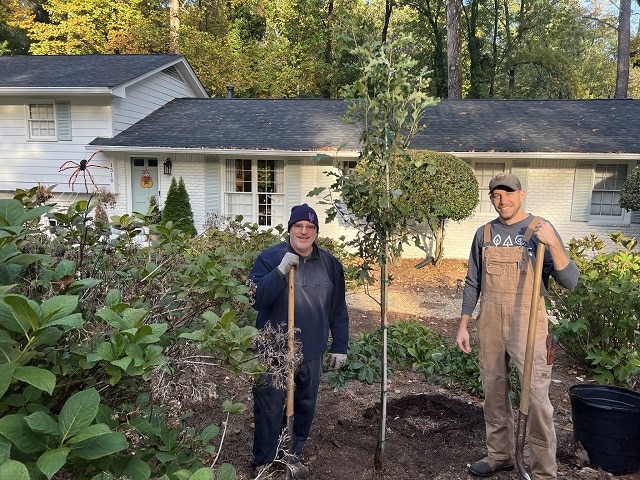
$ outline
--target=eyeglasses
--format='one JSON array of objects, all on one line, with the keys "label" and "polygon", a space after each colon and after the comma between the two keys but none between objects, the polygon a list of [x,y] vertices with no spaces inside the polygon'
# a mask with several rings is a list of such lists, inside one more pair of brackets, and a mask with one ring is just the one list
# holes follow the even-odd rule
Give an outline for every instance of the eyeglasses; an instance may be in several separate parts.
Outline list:
[{"label": "eyeglasses", "polygon": [[315,225],[305,225],[296,223],[291,227],[294,229],[300,231],[306,228],[308,230],[312,232],[315,232],[317,228]]}]

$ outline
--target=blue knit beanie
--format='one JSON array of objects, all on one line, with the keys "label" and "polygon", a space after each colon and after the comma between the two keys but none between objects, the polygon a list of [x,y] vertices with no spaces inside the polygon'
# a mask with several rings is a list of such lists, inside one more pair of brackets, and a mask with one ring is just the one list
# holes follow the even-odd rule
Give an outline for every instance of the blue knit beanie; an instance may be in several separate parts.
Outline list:
[{"label": "blue knit beanie", "polygon": [[294,206],[291,211],[291,215],[288,224],[288,231],[290,231],[292,225],[300,221],[307,221],[312,223],[316,226],[316,230],[319,231],[318,218],[315,210],[305,203],[305,204]]}]

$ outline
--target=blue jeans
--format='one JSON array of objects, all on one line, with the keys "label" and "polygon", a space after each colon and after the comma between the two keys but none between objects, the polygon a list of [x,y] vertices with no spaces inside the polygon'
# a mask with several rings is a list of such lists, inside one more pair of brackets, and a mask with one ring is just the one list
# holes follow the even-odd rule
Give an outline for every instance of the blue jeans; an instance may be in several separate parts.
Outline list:
[{"label": "blue jeans", "polygon": [[[271,386],[271,374],[266,374],[257,380],[256,384],[253,388],[254,410],[254,423],[253,456],[252,465],[256,466],[271,463],[277,458],[281,456],[283,452],[278,452],[278,440],[287,425],[286,408],[286,389],[276,389]],[[322,358],[309,361],[303,361],[296,371],[294,377],[294,417],[292,453],[299,460],[304,445],[309,435],[315,412],[317,396],[322,372]]]}]

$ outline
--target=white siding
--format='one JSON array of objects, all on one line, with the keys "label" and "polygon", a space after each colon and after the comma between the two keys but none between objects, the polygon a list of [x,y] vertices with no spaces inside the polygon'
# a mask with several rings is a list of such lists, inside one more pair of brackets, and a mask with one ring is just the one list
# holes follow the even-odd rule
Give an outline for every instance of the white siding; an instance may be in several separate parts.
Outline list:
[{"label": "white siding", "polygon": [[[573,238],[578,239],[593,233],[597,235],[606,242],[610,243],[607,234],[619,230],[628,235],[636,237],[640,237],[640,225],[636,224],[626,225],[604,226],[591,225],[585,221],[572,221],[571,217],[574,175],[578,162],[573,160],[555,159],[534,159],[529,162],[527,176],[526,199],[526,211],[541,216],[553,223],[566,245]],[[445,258],[467,258],[472,239],[476,229],[497,216],[495,213],[491,215],[478,215],[459,223],[451,222],[447,228],[445,242]]]},{"label": "white siding", "polygon": [[[90,98],[86,97],[56,97],[51,100],[70,102],[72,141],[47,141],[27,140],[26,105],[37,97],[0,98],[0,191],[14,191],[18,188],[29,189],[41,182],[49,186],[54,186],[55,192],[67,192],[71,190],[67,183],[73,173],[72,169],[59,172],[60,167],[68,160],[78,162],[89,157],[84,146],[98,136],[109,135],[109,116],[108,99],[101,97]],[[110,189],[112,175],[110,169],[95,168],[90,170],[97,184]],[[110,166],[102,153],[94,157],[92,164]],[[75,190],[85,192],[84,177],[80,174],[76,181]],[[90,191],[94,190],[87,175]]]},{"label": "white siding", "polygon": [[162,73],[158,73],[126,88],[126,98],[115,98],[113,104],[113,137],[146,116],[153,111],[176,98],[194,97],[195,93],[184,83],[169,75]]}]

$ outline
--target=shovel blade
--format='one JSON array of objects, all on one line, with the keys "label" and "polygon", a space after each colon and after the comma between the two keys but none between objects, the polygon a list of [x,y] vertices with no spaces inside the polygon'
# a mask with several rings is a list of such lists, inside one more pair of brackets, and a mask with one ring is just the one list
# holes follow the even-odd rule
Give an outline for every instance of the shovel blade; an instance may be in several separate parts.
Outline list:
[{"label": "shovel blade", "polygon": [[519,411],[516,434],[516,464],[523,479],[527,480],[531,480],[531,477],[526,469],[523,458],[524,448],[527,431],[527,427],[528,415],[523,413],[522,411]]}]

